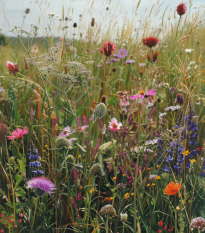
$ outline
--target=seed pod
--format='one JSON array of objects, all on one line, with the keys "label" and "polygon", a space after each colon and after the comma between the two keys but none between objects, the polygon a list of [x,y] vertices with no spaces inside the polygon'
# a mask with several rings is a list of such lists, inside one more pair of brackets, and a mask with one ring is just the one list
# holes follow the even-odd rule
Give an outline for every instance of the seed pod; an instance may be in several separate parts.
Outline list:
[{"label": "seed pod", "polygon": [[77,27],[77,23],[74,23],[73,26],[75,29]]},{"label": "seed pod", "polygon": [[104,206],[103,206],[100,211],[100,213],[99,211],[100,215],[110,215],[112,217],[116,217],[117,216],[116,211],[112,205],[108,204]]},{"label": "seed pod", "polygon": [[91,177],[92,175],[97,176],[104,176],[104,172],[103,172],[101,164],[97,163],[95,164],[91,167],[90,171]]},{"label": "seed pod", "polygon": [[94,111],[94,120],[99,119],[97,118],[101,118],[106,115],[107,109],[106,105],[103,103],[101,103],[97,105]]},{"label": "seed pod", "polygon": [[7,134],[8,130],[8,127],[4,124],[0,124],[0,134],[3,135]]},{"label": "seed pod", "polygon": [[93,27],[95,23],[95,18],[92,18],[91,25],[91,27]]},{"label": "seed pod", "polygon": [[56,147],[58,148],[65,147],[63,146],[67,147],[71,146],[70,145],[69,141],[67,141],[69,140],[63,137],[59,137],[56,141]]},{"label": "seed pod", "polygon": [[123,183],[119,183],[117,186],[117,188],[119,192],[123,192],[125,188],[125,185]]},{"label": "seed pod", "polygon": [[53,121],[56,117],[54,110],[51,114],[51,118]]},{"label": "seed pod", "polygon": [[44,106],[46,110],[48,107],[48,106],[47,102],[44,102]]}]

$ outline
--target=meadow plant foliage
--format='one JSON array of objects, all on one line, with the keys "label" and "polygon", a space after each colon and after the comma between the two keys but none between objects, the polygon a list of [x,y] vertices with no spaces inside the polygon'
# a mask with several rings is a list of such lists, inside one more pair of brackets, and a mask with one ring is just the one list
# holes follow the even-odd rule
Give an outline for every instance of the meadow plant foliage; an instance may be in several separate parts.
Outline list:
[{"label": "meadow plant foliage", "polygon": [[[173,19],[167,18],[167,7],[160,21],[160,28],[151,28],[146,18],[140,21],[137,37],[132,22],[126,19],[127,24],[115,34],[110,27],[103,37],[99,36],[100,27],[92,16],[86,34],[82,33],[82,14],[78,22],[71,22],[69,15],[59,16],[63,32],[63,37],[52,36],[52,20],[57,17],[55,13],[48,12],[49,29],[46,38],[38,39],[39,26],[32,25],[29,32],[17,26],[10,30],[17,36],[16,42],[1,47],[0,68],[0,177],[0,231],[8,233],[17,232],[29,233],[48,232],[58,233],[73,232],[111,232],[115,233],[136,232],[140,233],[157,232],[202,232],[205,228],[205,175],[204,148],[205,64],[204,29],[203,12],[193,13],[189,6],[182,3],[175,7]],[[24,19],[33,10],[26,9]],[[111,6],[104,9],[108,15]]]}]

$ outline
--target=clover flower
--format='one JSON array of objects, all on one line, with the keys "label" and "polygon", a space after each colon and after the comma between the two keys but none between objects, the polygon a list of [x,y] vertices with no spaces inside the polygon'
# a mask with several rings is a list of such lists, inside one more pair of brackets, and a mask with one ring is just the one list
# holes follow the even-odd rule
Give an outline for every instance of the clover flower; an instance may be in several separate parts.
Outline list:
[{"label": "clover flower", "polygon": [[177,7],[177,12],[179,16],[180,14],[180,16],[186,13],[186,5],[184,3],[180,3]]},{"label": "clover flower", "polygon": [[192,231],[196,228],[198,228],[200,232],[204,231],[205,229],[205,219],[201,217],[197,217],[193,219],[192,219],[189,227]]}]

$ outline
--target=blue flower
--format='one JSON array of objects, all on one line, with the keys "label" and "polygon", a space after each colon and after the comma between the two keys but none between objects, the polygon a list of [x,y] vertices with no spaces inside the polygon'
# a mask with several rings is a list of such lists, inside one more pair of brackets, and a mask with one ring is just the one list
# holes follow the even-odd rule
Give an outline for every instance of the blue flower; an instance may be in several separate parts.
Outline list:
[{"label": "blue flower", "polygon": [[178,158],[178,163],[183,163],[184,159],[184,155],[179,155]]},{"label": "blue flower", "polygon": [[166,162],[173,162],[173,157],[172,159],[171,155],[168,155],[166,159]]},{"label": "blue flower", "polygon": [[189,144],[192,145],[196,146],[196,142],[192,140],[191,141],[190,139]]},{"label": "blue flower", "polygon": [[191,151],[192,155],[197,156],[198,155],[197,150],[193,150]]},{"label": "blue flower", "polygon": [[171,172],[171,168],[166,166],[165,167],[163,170],[166,172]]},{"label": "blue flower", "polygon": [[176,174],[181,174],[181,168],[177,162],[176,165],[174,167]]},{"label": "blue flower", "polygon": [[39,170],[36,172],[40,175],[44,175],[44,171],[40,170]]},{"label": "blue flower", "polygon": [[175,129],[179,129],[179,126],[177,125],[173,128]]},{"label": "blue flower", "polygon": [[191,168],[190,167],[190,163],[187,163],[186,166],[187,169]]},{"label": "blue flower", "polygon": [[192,137],[197,139],[198,138],[198,134],[193,134]]}]

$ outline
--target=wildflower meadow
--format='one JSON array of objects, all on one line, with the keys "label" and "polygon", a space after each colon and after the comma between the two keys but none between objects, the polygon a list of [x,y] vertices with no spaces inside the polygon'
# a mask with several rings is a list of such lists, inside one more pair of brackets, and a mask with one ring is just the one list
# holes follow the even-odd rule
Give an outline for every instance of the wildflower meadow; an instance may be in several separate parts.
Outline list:
[{"label": "wildflower meadow", "polygon": [[[23,27],[33,8],[25,8],[22,18],[22,24],[8,29],[13,36],[7,36],[0,32],[0,233],[72,233],[76,232],[83,233],[180,233],[203,232],[205,228],[205,108],[205,9],[203,5],[197,9],[191,1],[176,1],[171,10],[171,1],[165,0],[162,6],[160,1],[150,0],[151,9],[143,8],[142,17],[137,17],[141,1],[132,1],[130,16],[115,18],[118,0],[100,1],[101,21],[94,17],[94,1],[87,0],[90,10],[83,9],[77,20],[72,20],[75,13],[73,7],[62,6],[62,15],[47,11],[48,1],[35,1],[36,6],[42,16],[37,26],[31,22],[30,31]],[[41,24],[45,34],[41,36]],[[1,15],[5,10],[3,5]]]}]

